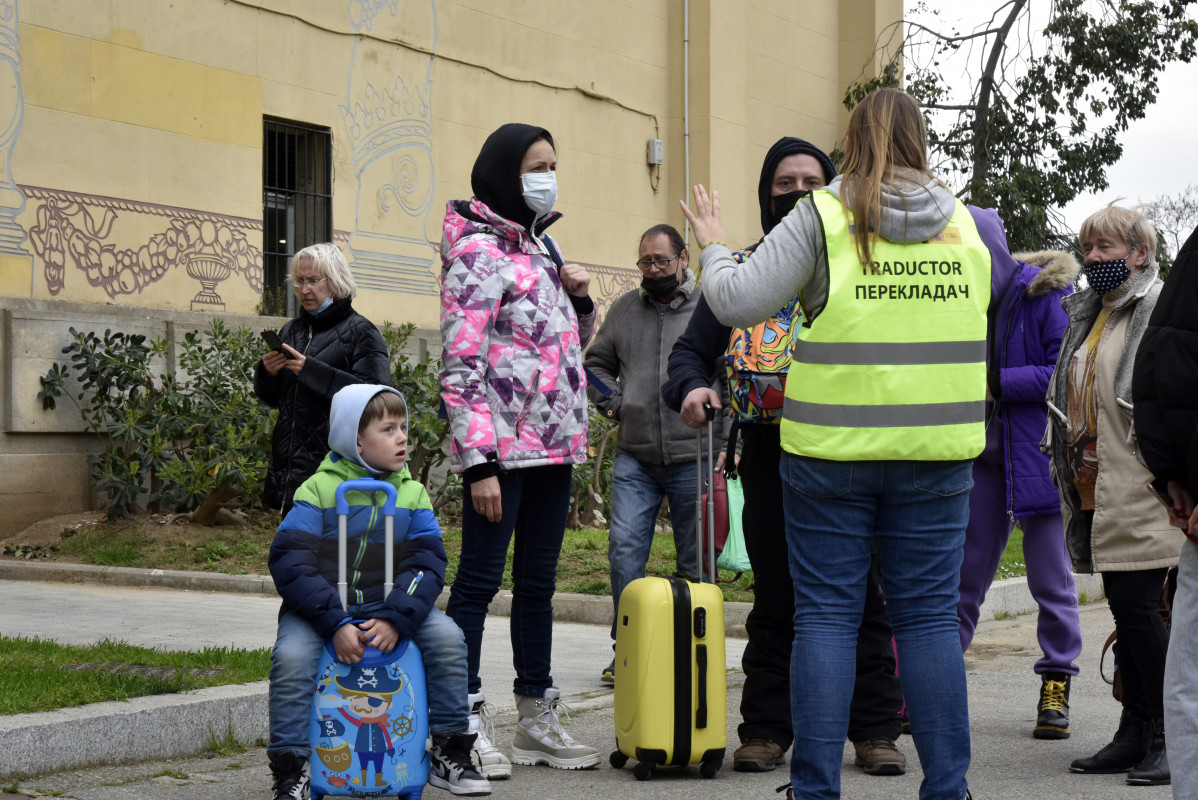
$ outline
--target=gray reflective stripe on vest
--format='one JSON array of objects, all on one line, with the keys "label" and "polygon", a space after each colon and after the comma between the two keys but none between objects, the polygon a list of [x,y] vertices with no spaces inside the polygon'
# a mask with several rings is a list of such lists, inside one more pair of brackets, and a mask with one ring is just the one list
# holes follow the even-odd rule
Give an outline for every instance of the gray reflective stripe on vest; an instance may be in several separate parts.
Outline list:
[{"label": "gray reflective stripe on vest", "polygon": [[795,423],[844,428],[879,428],[936,426],[960,424],[980,423],[985,421],[985,401],[977,401],[900,405],[840,405],[813,403],[788,398],[784,400],[783,418]]},{"label": "gray reflective stripe on vest", "polygon": [[982,362],[986,360],[986,344],[985,340],[973,341],[902,343],[816,342],[795,338],[793,342],[792,357],[794,361],[810,364],[854,366],[859,365],[903,365],[958,364]]}]

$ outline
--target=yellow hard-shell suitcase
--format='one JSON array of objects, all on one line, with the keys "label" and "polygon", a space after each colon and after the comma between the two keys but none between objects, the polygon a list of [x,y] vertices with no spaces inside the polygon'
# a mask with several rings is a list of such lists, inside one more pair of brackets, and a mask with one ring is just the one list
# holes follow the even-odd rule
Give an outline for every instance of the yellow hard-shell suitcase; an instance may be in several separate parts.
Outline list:
[{"label": "yellow hard-shell suitcase", "polygon": [[726,721],[726,681],[722,591],[714,584],[698,584],[675,578],[646,577],[631,582],[621,594],[615,653],[615,725],[617,750],[609,758],[613,767],[622,768],[630,757],[638,760],[633,772],[639,781],[648,778],[656,766],[699,764],[702,777],[713,777],[723,761],[727,744]]},{"label": "yellow hard-shell suitcase", "polygon": [[[726,717],[726,685],[723,592],[714,582],[694,583],[677,578],[643,577],[628,584],[620,596],[615,652],[615,719],[616,749],[608,759],[614,768],[622,768],[631,757],[638,760],[633,772],[639,781],[649,777],[657,765],[699,765],[702,777],[713,778],[723,761],[727,744]],[[708,419],[709,481],[712,462],[711,414]],[[703,544],[702,513],[697,524],[700,550]],[[714,515],[708,509],[709,529],[714,523]],[[714,553],[709,562],[714,573]]]}]

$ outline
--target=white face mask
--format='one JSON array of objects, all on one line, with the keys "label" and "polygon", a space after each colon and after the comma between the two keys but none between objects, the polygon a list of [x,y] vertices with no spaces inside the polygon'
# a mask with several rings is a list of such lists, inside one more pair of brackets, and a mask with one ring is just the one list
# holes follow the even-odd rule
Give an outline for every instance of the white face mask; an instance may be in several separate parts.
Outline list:
[{"label": "white face mask", "polygon": [[552,210],[557,198],[557,187],[556,176],[554,172],[539,172],[537,173],[525,173],[521,175],[523,194],[526,204],[534,213],[538,219],[549,214]]}]

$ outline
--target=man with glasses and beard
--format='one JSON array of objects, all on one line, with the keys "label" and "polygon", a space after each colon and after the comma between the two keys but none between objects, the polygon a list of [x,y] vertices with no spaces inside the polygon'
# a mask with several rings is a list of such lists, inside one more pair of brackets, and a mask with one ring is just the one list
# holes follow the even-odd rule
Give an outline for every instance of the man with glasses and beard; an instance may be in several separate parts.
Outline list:
[{"label": "man with glasses and beard", "polygon": [[[683,239],[675,228],[664,223],[648,229],[640,239],[637,265],[643,275],[640,287],[615,299],[583,362],[588,374],[588,394],[602,415],[620,421],[612,479],[610,532],[608,553],[613,601],[618,619],[619,594],[630,581],[643,577],[663,498],[668,499],[675,541],[677,573],[694,580],[700,572],[695,533],[696,519],[695,433],[662,401],[661,388],[667,379],[666,364],[674,343],[686,328],[701,295]],[[716,417],[716,447],[722,450],[724,418]],[[604,682],[614,682],[614,660],[600,675]],[[713,381],[709,386],[718,387],[722,381]]]}]

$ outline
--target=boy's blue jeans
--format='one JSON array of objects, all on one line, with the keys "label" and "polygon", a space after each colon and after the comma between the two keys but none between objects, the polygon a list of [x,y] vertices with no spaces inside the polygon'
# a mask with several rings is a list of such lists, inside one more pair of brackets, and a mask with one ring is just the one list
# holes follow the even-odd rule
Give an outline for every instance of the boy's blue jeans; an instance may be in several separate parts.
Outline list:
[{"label": "boy's blue jeans", "polygon": [[[299,613],[287,612],[280,617],[276,641],[273,649],[269,691],[270,743],[267,754],[289,753],[308,758],[311,752],[309,733],[316,676],[322,648],[326,642]],[[465,640],[459,627],[437,608],[432,608],[413,638],[422,654],[425,669],[429,711],[429,732],[435,737],[467,732],[469,713]],[[355,619],[369,620],[383,604],[374,603],[348,607],[348,614]]]}]

